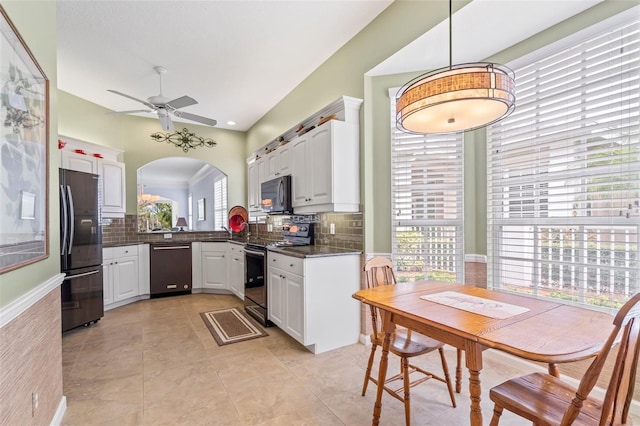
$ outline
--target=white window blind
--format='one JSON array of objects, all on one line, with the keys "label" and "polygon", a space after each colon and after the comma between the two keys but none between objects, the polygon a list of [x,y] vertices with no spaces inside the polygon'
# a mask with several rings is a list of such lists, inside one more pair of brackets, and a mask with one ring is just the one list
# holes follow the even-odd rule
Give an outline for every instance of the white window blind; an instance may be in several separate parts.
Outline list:
[{"label": "white window blind", "polygon": [[605,26],[606,30],[584,36],[559,50],[539,52],[539,58],[515,68],[517,107],[512,116],[488,128],[488,284],[494,288],[526,293],[584,304],[616,308],[639,290],[638,237],[640,225],[640,120],[640,83],[639,24],[637,9],[625,19],[617,18]]},{"label": "white window blind", "polygon": [[399,282],[421,279],[455,282],[462,282],[464,267],[463,240],[463,167],[462,134],[438,135],[415,135],[402,132],[395,126],[395,94],[397,90],[391,89],[391,127],[392,255]]},{"label": "white window blind", "polygon": [[228,221],[227,214],[227,176],[222,176],[214,182],[214,230],[223,230],[222,226],[227,226]]}]

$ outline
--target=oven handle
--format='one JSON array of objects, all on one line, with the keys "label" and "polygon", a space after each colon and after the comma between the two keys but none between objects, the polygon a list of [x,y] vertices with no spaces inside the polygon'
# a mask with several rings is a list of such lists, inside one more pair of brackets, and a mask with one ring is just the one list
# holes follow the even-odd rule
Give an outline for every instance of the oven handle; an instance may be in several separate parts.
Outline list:
[{"label": "oven handle", "polygon": [[265,252],[263,251],[256,251],[249,249],[245,248],[245,254],[254,255],[254,256],[265,257]]}]

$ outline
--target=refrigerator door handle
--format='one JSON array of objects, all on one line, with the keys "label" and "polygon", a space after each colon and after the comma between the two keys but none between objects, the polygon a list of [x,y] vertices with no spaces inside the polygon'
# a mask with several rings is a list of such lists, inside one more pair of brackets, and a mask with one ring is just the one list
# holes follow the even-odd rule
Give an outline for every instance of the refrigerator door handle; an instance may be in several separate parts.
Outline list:
[{"label": "refrigerator door handle", "polygon": [[71,253],[73,244],[75,229],[75,218],[73,198],[71,188],[68,184],[67,187],[67,192],[69,204],[69,219],[70,229],[69,233],[68,252],[69,256]]},{"label": "refrigerator door handle", "polygon": [[87,276],[97,274],[101,271],[100,270],[96,270],[94,271],[88,272],[80,274],[74,275],[68,275],[64,278],[68,280],[78,278]]},{"label": "refrigerator door handle", "polygon": [[67,205],[67,199],[66,201],[64,186],[60,184],[60,201],[62,208],[62,215],[61,219],[62,227],[62,233],[61,240],[62,244],[61,251],[61,255],[66,255],[66,250],[68,238],[67,231],[68,233],[68,222],[67,218],[68,214]]}]

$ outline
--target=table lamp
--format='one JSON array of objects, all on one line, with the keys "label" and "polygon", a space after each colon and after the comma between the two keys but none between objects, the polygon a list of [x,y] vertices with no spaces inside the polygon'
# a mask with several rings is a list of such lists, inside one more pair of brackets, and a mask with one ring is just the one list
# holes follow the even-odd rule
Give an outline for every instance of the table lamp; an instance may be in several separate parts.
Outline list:
[{"label": "table lamp", "polygon": [[178,217],[176,224],[176,227],[180,227],[179,231],[184,231],[183,227],[187,227],[188,225],[186,219],[183,217]]}]

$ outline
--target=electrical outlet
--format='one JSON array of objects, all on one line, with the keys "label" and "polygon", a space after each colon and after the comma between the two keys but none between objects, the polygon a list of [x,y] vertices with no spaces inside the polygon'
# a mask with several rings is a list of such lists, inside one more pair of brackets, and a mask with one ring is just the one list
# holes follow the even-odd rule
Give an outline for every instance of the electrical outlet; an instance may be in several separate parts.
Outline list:
[{"label": "electrical outlet", "polygon": [[330,234],[333,235],[335,234],[335,225],[336,224],[332,223],[330,225]]},{"label": "electrical outlet", "polygon": [[33,392],[32,395],[32,417],[36,416],[35,415],[35,413],[38,408],[39,402],[38,398],[38,394],[37,392]]},{"label": "electrical outlet", "polygon": [[164,239],[172,239],[172,234],[170,233],[165,233],[164,235]]}]

